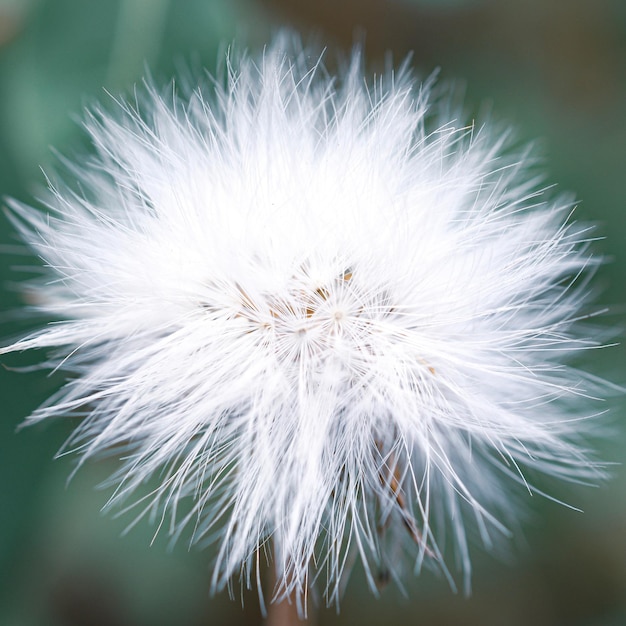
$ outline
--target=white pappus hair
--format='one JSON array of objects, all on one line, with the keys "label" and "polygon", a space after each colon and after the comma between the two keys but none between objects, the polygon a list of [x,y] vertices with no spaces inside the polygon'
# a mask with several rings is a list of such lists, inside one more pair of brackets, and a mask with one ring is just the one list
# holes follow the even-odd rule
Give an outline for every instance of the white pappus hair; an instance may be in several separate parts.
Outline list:
[{"label": "white pappus hair", "polygon": [[[448,555],[468,577],[470,532],[486,543],[516,521],[517,511],[510,492],[536,471],[568,480],[586,480],[598,473],[580,436],[593,422],[589,398],[599,386],[593,377],[567,364],[571,356],[594,344],[577,320],[587,303],[588,281],[599,261],[588,252],[589,228],[571,221],[571,200],[544,193],[524,153],[513,154],[500,134],[451,119],[449,97],[434,95],[431,82],[420,86],[406,67],[366,83],[359,51],[335,78],[307,51],[282,36],[259,57],[229,57],[224,80],[205,78],[197,89],[159,92],[149,84],[135,100],[117,100],[112,114],[92,107],[86,122],[94,156],[68,168],[67,181],[51,183],[44,211],[11,201],[11,213],[23,239],[45,263],[44,276],[33,285],[38,310],[57,320],[0,352],[54,347],[53,362],[68,372],[70,381],[29,419],[75,414],[83,417],[67,445],[86,459],[107,453],[121,458],[113,504],[139,492],[145,511],[169,520],[172,535],[190,525],[194,541],[215,541],[218,548],[212,583],[219,589],[240,572],[251,585],[258,552],[272,540],[280,592],[302,598],[312,579],[321,578],[328,603],[337,601],[342,576],[359,555],[373,588],[379,571],[397,579],[404,566],[442,565]],[[157,491],[141,495],[142,483],[158,475]],[[183,515],[177,508],[184,498],[194,502]]]}]

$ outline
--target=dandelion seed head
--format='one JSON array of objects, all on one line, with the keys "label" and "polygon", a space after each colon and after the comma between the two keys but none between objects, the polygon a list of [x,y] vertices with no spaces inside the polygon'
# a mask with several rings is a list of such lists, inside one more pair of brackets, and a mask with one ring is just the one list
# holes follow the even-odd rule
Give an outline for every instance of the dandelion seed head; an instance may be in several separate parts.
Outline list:
[{"label": "dandelion seed head", "polygon": [[[588,401],[599,384],[567,362],[593,342],[577,319],[588,301],[588,281],[599,261],[588,252],[589,228],[571,219],[572,201],[543,191],[528,154],[512,151],[500,133],[450,116],[449,99],[429,81],[420,85],[406,67],[366,83],[359,54],[334,78],[304,49],[282,37],[257,58],[230,55],[224,80],[203,79],[197,88],[160,92],[150,83],[136,100],[117,100],[113,112],[93,107],[85,120],[94,156],[69,167],[63,180],[51,182],[44,212],[11,201],[12,217],[22,237],[45,262],[44,276],[31,286],[39,310],[57,320],[1,352],[47,347],[71,379],[30,420],[74,414],[84,416],[67,445],[85,459],[111,453],[121,459],[111,504],[127,503],[161,520],[175,537],[190,527],[193,541],[218,545],[212,584],[219,589],[242,570],[249,584],[259,551],[273,540],[276,567],[284,593],[304,594],[311,579],[322,579],[328,602],[334,602],[354,556],[359,556],[373,588],[378,568],[383,579],[429,563],[447,572],[448,555],[469,578],[472,535],[488,546],[518,515],[509,490],[536,473],[584,481],[598,473],[581,438],[594,412]],[[159,486],[146,496],[142,486],[156,475]],[[178,510],[182,500],[192,501],[189,513]]]}]

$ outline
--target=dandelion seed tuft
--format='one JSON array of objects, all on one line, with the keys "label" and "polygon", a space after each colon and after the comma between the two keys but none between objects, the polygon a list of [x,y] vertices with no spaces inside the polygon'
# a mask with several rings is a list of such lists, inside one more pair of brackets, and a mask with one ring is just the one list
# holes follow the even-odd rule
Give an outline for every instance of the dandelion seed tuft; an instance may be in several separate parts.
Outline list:
[{"label": "dandelion seed tuft", "polygon": [[[530,478],[540,473],[572,481],[593,479],[597,472],[581,437],[597,410],[589,401],[599,385],[593,377],[567,364],[593,341],[578,320],[588,303],[588,282],[599,261],[589,252],[590,227],[573,221],[571,200],[544,192],[526,153],[515,153],[498,131],[468,125],[432,81],[420,85],[406,67],[366,83],[359,53],[334,77],[307,51],[282,36],[258,58],[229,55],[223,79],[204,79],[196,88],[159,91],[149,83],[134,100],[116,100],[112,111],[92,107],[85,120],[94,153],[51,183],[43,211],[10,201],[11,215],[23,239],[45,263],[41,278],[28,286],[38,311],[56,320],[0,352],[51,348],[51,363],[67,372],[70,381],[29,419],[74,415],[83,417],[67,445],[86,459],[110,454],[121,459],[112,504],[132,504],[160,519],[175,537],[188,527],[195,543],[215,542],[214,589],[220,589],[241,572],[252,585],[258,554],[272,540],[280,592],[302,598],[312,580],[320,580],[328,602],[337,602],[341,581],[358,556],[373,587],[427,564],[470,577],[472,536],[487,546],[514,524],[519,511],[510,494],[516,486],[534,491]],[[158,488],[146,496],[144,484],[157,476]],[[178,503],[192,502],[184,514]]]}]

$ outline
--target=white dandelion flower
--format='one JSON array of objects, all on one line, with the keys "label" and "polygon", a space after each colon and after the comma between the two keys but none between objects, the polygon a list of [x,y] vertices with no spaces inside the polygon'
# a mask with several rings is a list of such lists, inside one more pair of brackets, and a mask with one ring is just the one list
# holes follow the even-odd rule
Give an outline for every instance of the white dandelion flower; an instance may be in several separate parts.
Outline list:
[{"label": "white dandelion flower", "polygon": [[[74,415],[83,416],[68,444],[86,459],[109,453],[120,458],[114,504],[134,494],[148,513],[159,515],[175,536],[190,525],[195,542],[216,541],[215,589],[242,571],[249,583],[259,551],[270,538],[275,545],[275,567],[283,592],[301,597],[313,578],[321,577],[329,601],[336,601],[341,577],[359,555],[373,587],[379,570],[397,578],[403,565],[419,569],[423,562],[443,564],[448,555],[466,575],[470,574],[469,535],[477,533],[485,544],[516,519],[510,491],[536,472],[581,481],[596,472],[580,439],[595,379],[566,364],[571,355],[592,344],[577,322],[596,260],[588,252],[589,229],[570,220],[571,201],[561,198],[546,199],[524,154],[510,155],[501,136],[451,119],[449,99],[434,96],[432,84],[419,85],[406,68],[365,83],[359,52],[335,78],[298,46],[280,39],[257,60],[245,56],[228,64],[224,80],[208,80],[194,91],[159,93],[150,85],[136,101],[117,101],[114,114],[93,108],[85,124],[94,147],[93,157],[69,168],[71,182],[52,182],[43,212],[12,201],[12,214],[24,240],[45,262],[44,278],[32,287],[37,309],[58,320],[1,352],[53,347],[53,365],[69,372],[69,382],[29,419]],[[141,485],[158,476],[158,487],[146,497]],[[183,514],[179,505],[184,498],[193,503]]]}]

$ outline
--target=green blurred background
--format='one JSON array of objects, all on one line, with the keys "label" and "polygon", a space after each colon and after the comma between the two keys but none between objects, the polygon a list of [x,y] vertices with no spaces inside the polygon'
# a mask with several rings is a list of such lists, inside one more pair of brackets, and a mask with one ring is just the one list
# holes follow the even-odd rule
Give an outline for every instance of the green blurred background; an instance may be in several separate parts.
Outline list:
[{"label": "green blurred background", "polygon": [[[258,50],[278,27],[287,25],[333,50],[348,51],[355,40],[365,39],[369,68],[380,68],[388,50],[397,62],[414,50],[413,65],[422,77],[440,66],[442,78],[456,81],[463,87],[469,111],[489,110],[495,119],[512,122],[522,141],[538,140],[550,181],[575,192],[580,201],[578,217],[598,223],[598,233],[607,237],[595,245],[610,261],[600,272],[601,302],[611,307],[605,324],[623,327],[626,293],[626,0],[0,0],[0,193],[28,201],[44,183],[39,167],[55,163],[50,145],[67,155],[85,147],[76,119],[86,104],[130,89],[149,68],[156,80],[165,82],[183,65],[202,65],[213,70],[224,44],[236,40]],[[36,363],[43,355],[3,357],[0,378],[2,417],[0,421],[0,626],[128,626],[257,624],[261,621],[255,593],[245,593],[243,607],[236,583],[234,602],[225,594],[209,597],[210,553],[191,550],[182,542],[170,549],[164,533],[150,546],[154,529],[147,521],[122,535],[131,518],[100,514],[107,495],[94,487],[114,469],[111,462],[91,463],[67,484],[75,459],[51,460],[73,426],[64,420],[16,432],[17,425],[63,381],[40,371],[18,373],[11,368]],[[358,568],[350,580],[339,616],[334,609],[320,609],[318,624],[515,625],[626,625],[626,467],[626,428],[624,399],[611,400],[613,435],[602,442],[600,456],[616,462],[613,479],[595,489],[549,485],[550,492],[585,510],[579,514],[539,497],[527,498],[531,513],[510,552],[493,556],[474,551],[473,596],[454,595],[445,582],[427,574],[407,581],[407,597],[391,586],[376,599],[368,592]],[[33,261],[19,254],[11,225],[0,215],[2,336],[9,338],[32,324],[15,313],[21,299],[14,285],[21,266]],[[585,367],[625,384],[626,351],[623,346],[589,353]]]}]

